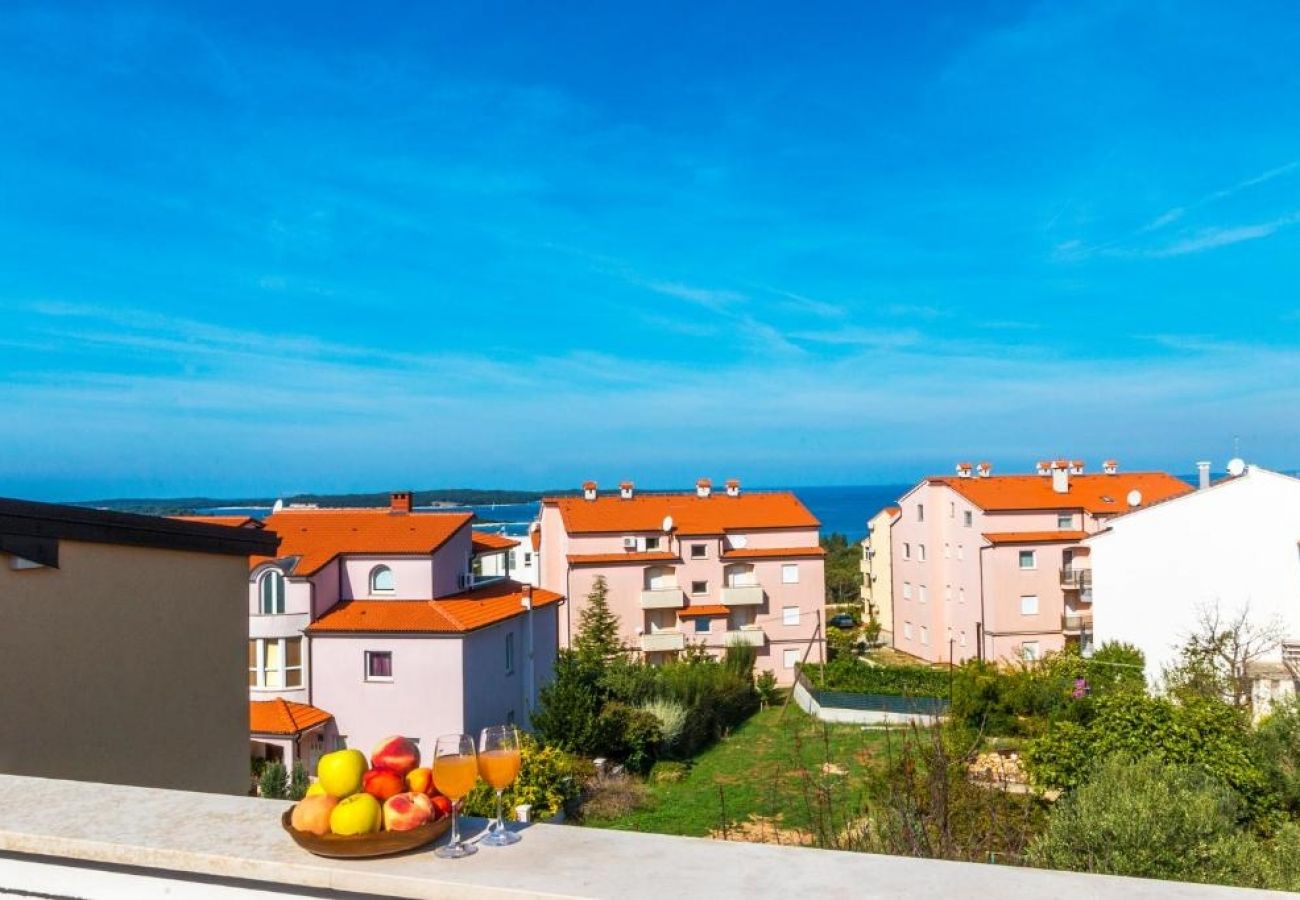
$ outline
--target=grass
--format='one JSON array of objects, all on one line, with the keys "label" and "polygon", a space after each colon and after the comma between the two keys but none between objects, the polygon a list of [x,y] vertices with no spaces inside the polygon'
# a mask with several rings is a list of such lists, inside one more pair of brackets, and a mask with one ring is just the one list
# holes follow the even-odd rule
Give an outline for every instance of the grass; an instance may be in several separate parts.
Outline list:
[{"label": "grass", "polygon": [[[676,781],[657,781],[652,777],[644,787],[639,808],[602,815],[598,810],[584,815],[584,824],[597,827],[694,836],[719,835],[724,828],[745,831],[773,829],[773,835],[759,835],[784,842],[811,827],[816,805],[806,792],[810,783],[827,784],[837,797],[856,802],[875,761],[884,753],[885,733],[852,725],[829,725],[816,721],[791,704],[783,715],[780,707],[760,711],[729,736],[696,757],[685,775]],[[815,781],[804,776],[811,772]]]}]

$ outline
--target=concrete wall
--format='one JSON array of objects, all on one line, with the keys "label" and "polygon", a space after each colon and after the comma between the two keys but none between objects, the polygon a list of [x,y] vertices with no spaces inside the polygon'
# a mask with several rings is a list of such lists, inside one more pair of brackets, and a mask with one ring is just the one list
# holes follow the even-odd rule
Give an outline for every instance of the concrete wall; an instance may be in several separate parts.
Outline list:
[{"label": "concrete wall", "polygon": [[247,614],[239,602],[248,589],[248,561],[241,557],[62,540],[59,547],[60,567],[14,571],[7,556],[0,554],[0,654],[7,676],[0,698],[0,772],[223,793],[244,793],[248,790]]}]

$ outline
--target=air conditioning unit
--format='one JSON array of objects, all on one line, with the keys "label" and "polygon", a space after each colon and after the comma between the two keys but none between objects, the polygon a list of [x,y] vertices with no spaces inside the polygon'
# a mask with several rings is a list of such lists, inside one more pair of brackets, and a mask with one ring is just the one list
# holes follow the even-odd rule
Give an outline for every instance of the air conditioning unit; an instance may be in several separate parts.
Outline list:
[{"label": "air conditioning unit", "polygon": [[623,539],[623,548],[626,550],[636,550],[637,546],[637,541],[636,537],[630,536],[625,536]]}]

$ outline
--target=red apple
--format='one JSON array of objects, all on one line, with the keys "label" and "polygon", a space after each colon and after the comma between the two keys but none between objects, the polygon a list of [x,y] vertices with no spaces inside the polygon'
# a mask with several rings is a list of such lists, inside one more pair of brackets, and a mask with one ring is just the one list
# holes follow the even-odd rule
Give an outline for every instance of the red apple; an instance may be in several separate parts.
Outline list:
[{"label": "red apple", "polygon": [[432,794],[429,799],[434,811],[433,818],[436,820],[452,814],[452,805],[450,800],[442,794]]},{"label": "red apple", "polygon": [[408,791],[429,795],[435,792],[432,777],[432,770],[428,767],[419,767],[406,774],[405,782]]},{"label": "red apple", "polygon": [[419,766],[420,754],[418,746],[412,741],[400,736],[392,736],[382,739],[371,753],[370,761],[373,768],[391,769],[403,777],[412,770]]},{"label": "red apple", "polygon": [[403,792],[405,788],[402,776],[392,770],[380,768],[372,768],[364,773],[362,780],[362,791],[373,796],[382,803],[395,795]]}]

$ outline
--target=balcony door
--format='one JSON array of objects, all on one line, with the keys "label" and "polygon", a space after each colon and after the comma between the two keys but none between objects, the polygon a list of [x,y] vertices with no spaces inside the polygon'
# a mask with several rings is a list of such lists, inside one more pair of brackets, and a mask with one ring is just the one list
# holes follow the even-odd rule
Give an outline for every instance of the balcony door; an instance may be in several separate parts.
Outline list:
[{"label": "balcony door", "polygon": [[727,586],[734,588],[758,586],[758,582],[754,568],[752,564],[732,564],[727,567],[725,574]]},{"label": "balcony door", "polygon": [[677,587],[676,576],[673,568],[668,566],[655,566],[645,570],[644,582],[646,590],[669,590]]}]

